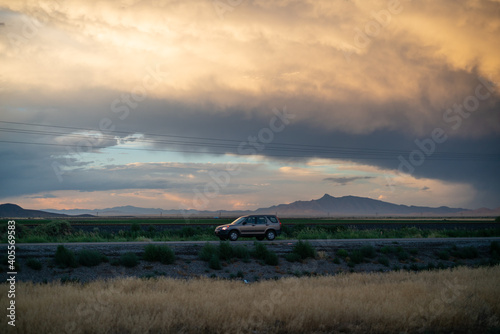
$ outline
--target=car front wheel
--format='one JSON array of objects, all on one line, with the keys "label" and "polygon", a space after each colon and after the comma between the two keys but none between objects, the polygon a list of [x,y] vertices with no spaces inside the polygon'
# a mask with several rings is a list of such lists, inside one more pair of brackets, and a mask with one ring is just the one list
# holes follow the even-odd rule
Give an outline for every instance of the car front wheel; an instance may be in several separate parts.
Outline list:
[{"label": "car front wheel", "polygon": [[270,230],[266,232],[266,238],[269,240],[274,240],[276,236],[276,235],[274,230]]},{"label": "car front wheel", "polygon": [[229,239],[232,241],[236,241],[238,239],[239,235],[237,231],[231,231],[229,234]]}]

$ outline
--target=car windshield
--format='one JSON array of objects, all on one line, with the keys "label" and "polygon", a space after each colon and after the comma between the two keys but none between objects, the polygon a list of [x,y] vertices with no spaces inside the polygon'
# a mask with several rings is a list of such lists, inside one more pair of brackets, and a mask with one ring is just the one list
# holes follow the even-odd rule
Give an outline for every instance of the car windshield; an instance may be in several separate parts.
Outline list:
[{"label": "car windshield", "polygon": [[237,219],[230,224],[231,225],[236,225],[241,223],[246,220],[246,217],[241,217]]}]

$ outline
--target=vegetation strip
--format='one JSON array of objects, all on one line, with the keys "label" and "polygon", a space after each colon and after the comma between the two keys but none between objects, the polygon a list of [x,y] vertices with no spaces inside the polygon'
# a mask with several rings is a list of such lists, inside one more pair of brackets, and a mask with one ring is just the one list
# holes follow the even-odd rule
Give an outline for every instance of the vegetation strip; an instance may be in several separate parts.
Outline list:
[{"label": "vegetation strip", "polygon": [[[76,242],[103,242],[136,241],[207,241],[216,240],[213,227],[207,226],[185,226],[175,229],[159,230],[153,225],[134,223],[122,226],[118,226],[118,230],[112,231],[102,230],[98,227],[86,232],[74,228],[67,220],[55,220],[31,228],[19,223],[16,227],[16,242],[21,243],[38,243],[57,242],[61,243]],[[298,224],[290,226],[284,222],[281,235],[277,240],[292,239],[343,239],[408,238],[469,237],[500,237],[500,225],[492,224],[496,227],[471,229],[459,228],[454,228],[437,230],[417,227],[359,229],[354,226],[337,225],[319,226],[312,226],[308,224]],[[0,227],[0,241],[5,243],[7,239],[7,225],[3,223]]]},{"label": "vegetation strip", "polygon": [[[158,332],[209,333],[236,332],[273,333],[337,332],[354,333],[440,332],[498,332],[500,328],[500,288],[498,281],[500,266],[476,269],[464,268],[414,273],[399,272],[364,274],[344,274],[335,276],[271,280],[248,284],[242,282],[212,279],[178,280],[164,278],[150,279],[121,279],[93,282],[82,285],[68,280],[62,285],[58,283],[43,284],[19,283],[19,302],[23,316],[16,323],[17,330],[26,334],[51,332],[64,333]],[[3,303],[8,289],[3,283],[0,287],[0,302]],[[0,326],[5,329],[7,318],[1,317]]]}]

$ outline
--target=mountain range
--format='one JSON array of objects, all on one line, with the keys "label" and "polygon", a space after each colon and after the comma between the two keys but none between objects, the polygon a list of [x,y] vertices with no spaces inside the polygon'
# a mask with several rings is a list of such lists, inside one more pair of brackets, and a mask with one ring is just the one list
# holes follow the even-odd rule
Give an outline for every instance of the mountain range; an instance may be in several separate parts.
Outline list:
[{"label": "mountain range", "polygon": [[[33,210],[25,209],[15,204],[8,203],[6,204],[0,204],[0,218],[57,218],[70,217],[70,215],[53,212],[50,212],[38,210]],[[92,217],[92,215],[85,214],[75,215],[75,216],[82,217]]]},{"label": "mountain range", "polygon": [[56,210],[52,209],[38,210],[26,210],[15,204],[0,204],[0,217],[18,218],[23,217],[31,218],[38,217],[42,218],[80,216],[78,217],[111,216],[148,216],[152,217],[190,216],[208,216],[212,217],[219,216],[235,216],[247,214],[276,214],[282,217],[335,217],[358,216],[476,216],[500,216],[500,207],[495,209],[482,208],[475,210],[471,210],[462,208],[414,206],[400,205],[364,197],[351,196],[335,197],[326,194],[318,199],[307,201],[297,201],[287,204],[281,204],[252,211],[234,211],[220,210],[208,211],[186,210],[166,210],[158,208],[143,208],[131,206],[123,206],[104,209],[96,209],[92,210],[84,209]]}]

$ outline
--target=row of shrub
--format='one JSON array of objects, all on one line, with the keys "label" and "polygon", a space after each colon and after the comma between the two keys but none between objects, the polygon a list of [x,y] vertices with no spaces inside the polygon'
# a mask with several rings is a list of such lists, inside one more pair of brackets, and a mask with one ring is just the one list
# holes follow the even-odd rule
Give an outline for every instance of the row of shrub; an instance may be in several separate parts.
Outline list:
[{"label": "row of shrub", "polygon": [[299,240],[294,246],[291,253],[285,255],[285,259],[290,262],[296,262],[304,260],[308,258],[315,258],[317,254],[316,250],[315,250],[309,242],[305,242],[301,240]]},{"label": "row of shrub", "polygon": [[256,242],[253,249],[249,250],[245,245],[239,245],[233,246],[227,241],[221,241],[218,246],[212,244],[206,243],[200,251],[199,250],[198,257],[203,261],[208,262],[209,267],[212,269],[218,270],[222,269],[221,260],[226,261],[230,261],[234,259],[239,259],[247,263],[252,257],[263,262],[263,264],[270,265],[279,265],[279,259],[276,253],[267,249],[265,244]]},{"label": "row of shrub", "polygon": [[[210,268],[218,270],[222,268],[221,261],[229,261],[237,259],[247,262],[254,258],[267,265],[279,265],[279,259],[276,253],[267,249],[266,244],[255,242],[252,251],[244,245],[233,245],[227,241],[215,245],[206,243],[197,256],[202,260],[208,262]],[[384,246],[377,250],[372,245],[368,245],[349,251],[342,249],[337,250],[333,262],[340,265],[342,259],[351,267],[364,262],[371,261],[378,256],[377,262],[389,268],[389,260],[388,255],[393,255],[401,262],[408,260],[415,262],[415,257],[418,253],[417,249],[406,250],[400,246]],[[62,268],[84,266],[91,267],[110,260],[97,250],[82,250],[76,253],[68,249],[64,245],[59,245],[54,258],[56,265]],[[142,259],[146,261],[157,262],[164,264],[171,264],[175,262],[175,253],[171,248],[165,245],[158,245],[150,244],[145,247]],[[452,257],[456,259],[474,259],[478,257],[479,253],[476,247],[458,247],[454,245],[448,249],[435,252],[439,259],[446,261]],[[300,240],[294,246],[291,253],[285,254],[285,259],[290,262],[302,261],[308,258],[316,258],[318,254],[314,248],[309,242]],[[135,253],[129,252],[109,261],[113,265],[122,265],[128,267],[135,267],[140,259]],[[491,265],[500,264],[500,243],[495,241],[490,244],[489,252],[491,257],[485,264]],[[39,270],[43,267],[39,260],[31,258],[26,261],[26,265],[35,270]],[[8,263],[5,255],[1,263]],[[413,263],[410,267],[413,271],[417,265]],[[21,269],[16,261],[16,271]],[[432,263],[427,266],[432,267]]]},{"label": "row of shrub", "polygon": [[75,268],[81,265],[90,267],[99,265],[100,263],[109,261],[107,257],[103,255],[98,251],[94,250],[82,250],[75,254],[74,252],[68,249],[64,245],[59,245],[57,248],[54,259],[56,264],[57,265],[64,268],[69,267]]},{"label": "row of shrub", "polygon": [[[426,268],[431,269],[435,268],[440,269],[444,266],[441,261],[436,267],[432,262],[427,265],[418,265],[413,262],[417,262],[415,257],[418,253],[418,249],[412,249],[406,250],[400,246],[384,246],[377,250],[372,246],[368,245],[355,250],[348,251],[344,249],[340,249],[336,251],[336,257],[333,259],[334,263],[340,264],[342,258],[350,267],[365,262],[370,262],[378,256],[376,261],[384,266],[389,267],[389,255],[395,256],[398,261],[405,263],[409,260],[412,264],[402,267],[411,270],[421,270]],[[435,255],[442,261],[448,261],[452,259],[460,264],[462,260],[471,259],[475,259],[479,257],[479,252],[477,248],[472,246],[466,247],[458,247],[455,245],[447,249],[436,251]],[[500,245],[496,240],[490,244],[489,253],[491,259],[483,259],[479,265],[496,265],[500,263]],[[392,269],[398,270],[399,268],[396,264]]]},{"label": "row of shrub", "polygon": [[[98,265],[103,262],[108,262],[108,258],[96,250],[83,250],[76,253],[68,249],[64,245],[59,245],[56,251],[55,258],[56,265],[63,268],[70,267],[74,268],[80,265],[89,267]],[[150,244],[145,247],[142,259],[146,261],[154,262],[156,261],[165,264],[172,264],[175,260],[175,253],[171,248],[165,245],[156,245]],[[122,253],[119,259],[113,259],[110,263],[113,265],[122,265],[126,267],[135,267],[139,262],[140,258],[133,252]]]}]

